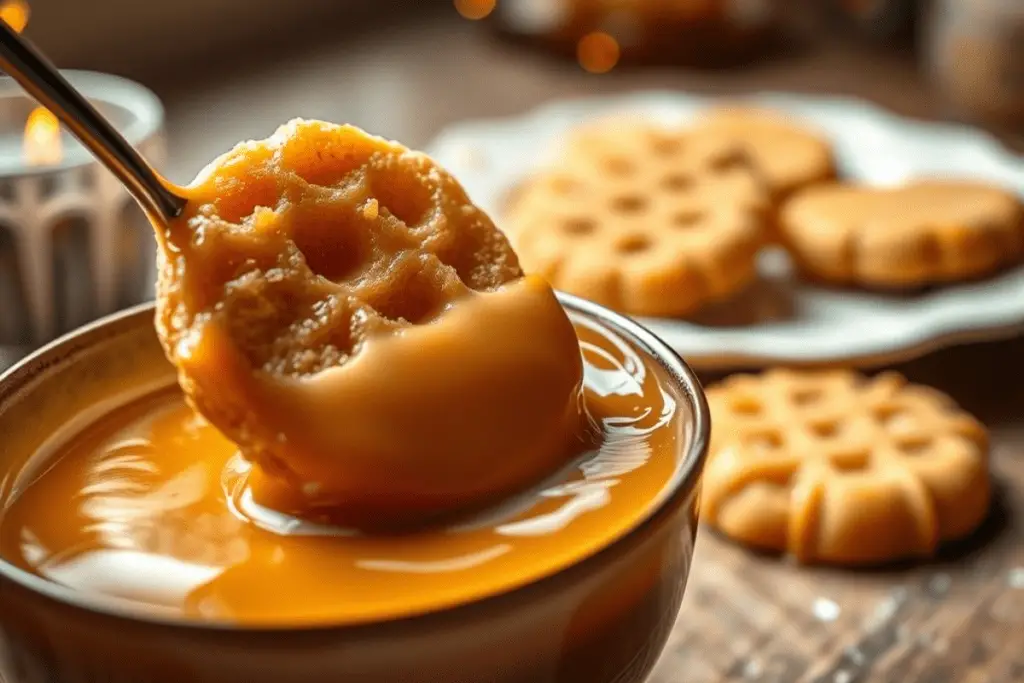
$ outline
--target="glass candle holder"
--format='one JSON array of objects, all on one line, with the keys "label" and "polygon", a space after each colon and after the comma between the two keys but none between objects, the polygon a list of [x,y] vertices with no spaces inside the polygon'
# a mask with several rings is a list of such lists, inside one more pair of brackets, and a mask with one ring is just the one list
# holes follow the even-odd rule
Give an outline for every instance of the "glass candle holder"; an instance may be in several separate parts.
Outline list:
[{"label": "glass candle holder", "polygon": [[[150,298],[155,279],[154,246],[151,226],[122,186],[81,144],[59,126],[54,116],[31,100],[11,78],[0,79],[0,312],[0,365],[29,349],[103,315]],[[63,73],[149,161],[159,166],[164,161],[163,108],[157,96],[142,86],[119,77],[83,71],[67,71]]]}]

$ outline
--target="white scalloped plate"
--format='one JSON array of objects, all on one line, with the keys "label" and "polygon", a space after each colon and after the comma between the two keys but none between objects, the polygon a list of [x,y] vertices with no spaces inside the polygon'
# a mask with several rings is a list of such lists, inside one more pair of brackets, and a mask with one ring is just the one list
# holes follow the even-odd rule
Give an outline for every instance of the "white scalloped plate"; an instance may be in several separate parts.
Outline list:
[{"label": "white scalloped plate", "polygon": [[[907,359],[946,345],[1004,337],[1024,330],[1024,267],[986,280],[943,288],[916,295],[895,296],[822,288],[791,277],[785,255],[766,251],[761,262],[762,281],[735,301],[701,315],[697,320],[644,319],[640,320],[673,346],[696,368],[718,369],[775,364],[845,364],[867,366]],[[892,185],[916,176],[959,176],[990,180],[1024,194],[1024,159],[1012,155],[985,133],[966,127],[918,122],[895,116],[862,101],[764,93],[744,100],[786,111],[819,128],[833,140],[843,175],[874,185]],[[429,148],[430,153],[458,177],[474,200],[495,217],[509,188],[549,159],[566,130],[583,120],[622,111],[643,112],[665,123],[685,122],[715,99],[670,92],[646,92],[614,97],[581,99],[550,104],[517,118],[463,122],[443,131]]]}]

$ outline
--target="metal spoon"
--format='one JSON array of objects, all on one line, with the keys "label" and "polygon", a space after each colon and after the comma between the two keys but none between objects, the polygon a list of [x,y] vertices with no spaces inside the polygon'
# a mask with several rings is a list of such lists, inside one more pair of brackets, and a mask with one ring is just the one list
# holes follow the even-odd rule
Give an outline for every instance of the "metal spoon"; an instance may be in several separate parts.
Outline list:
[{"label": "metal spoon", "polygon": [[164,223],[180,214],[187,200],[175,192],[175,186],[161,177],[87,99],[72,86],[37,48],[0,20],[0,66],[35,99],[54,114],[122,183],[152,219]]}]

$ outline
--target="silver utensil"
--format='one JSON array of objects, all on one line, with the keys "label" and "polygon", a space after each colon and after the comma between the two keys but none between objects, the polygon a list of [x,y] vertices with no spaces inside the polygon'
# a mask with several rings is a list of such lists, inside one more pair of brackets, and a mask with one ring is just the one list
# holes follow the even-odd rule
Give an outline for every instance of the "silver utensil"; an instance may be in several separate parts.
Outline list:
[{"label": "silver utensil", "polygon": [[164,222],[180,214],[187,200],[175,192],[175,186],[160,176],[94,106],[70,84],[38,49],[6,24],[0,20],[0,66],[25,89],[27,93],[52,112],[122,183],[153,220]]}]

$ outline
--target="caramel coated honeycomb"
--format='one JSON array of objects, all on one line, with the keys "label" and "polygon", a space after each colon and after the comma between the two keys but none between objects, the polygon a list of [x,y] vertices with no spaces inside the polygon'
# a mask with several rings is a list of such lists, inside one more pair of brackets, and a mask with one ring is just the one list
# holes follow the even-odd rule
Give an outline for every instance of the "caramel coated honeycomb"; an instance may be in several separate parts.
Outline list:
[{"label": "caramel coated honeycomb", "polygon": [[512,198],[506,217],[508,230],[526,270],[542,275],[555,287],[630,314],[660,316],[685,316],[712,302],[731,297],[755,278],[755,256],[765,241],[770,198],[747,158],[736,145],[628,119],[613,119],[586,126],[572,136],[560,161],[524,185]]},{"label": "caramel coated honeycomb", "polygon": [[986,516],[990,500],[987,433],[980,423],[959,409],[950,398],[930,388],[908,384],[901,376],[889,372],[869,379],[848,371],[807,372],[772,370],[758,376],[736,374],[708,391],[714,424],[711,456],[705,471],[701,503],[703,520],[738,542],[763,549],[789,552],[801,561],[861,565],[933,554],[940,542],[960,538],[972,532]]},{"label": "caramel coated honeycomb", "polygon": [[[426,156],[351,127],[297,120],[284,125],[270,139],[241,144],[209,166],[189,189],[187,212],[168,227],[160,252],[156,327],[169,357],[174,363],[206,325],[220,326],[251,369],[283,376],[301,377],[344,364],[367,338],[434,320],[451,301],[472,290],[488,291],[522,275],[516,256],[502,233],[469,200],[458,182]],[[235,442],[246,445],[249,434],[243,396],[234,403],[203,400],[208,390],[183,374],[181,384],[195,405]]]}]

